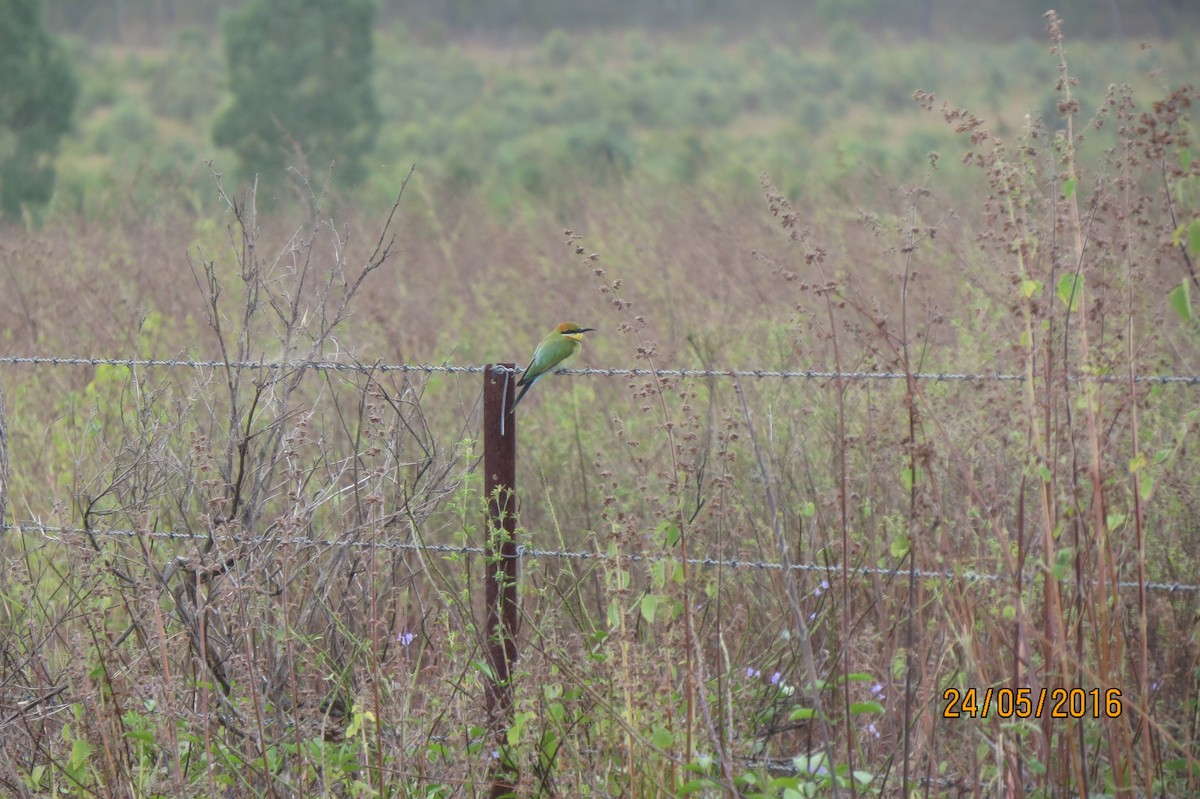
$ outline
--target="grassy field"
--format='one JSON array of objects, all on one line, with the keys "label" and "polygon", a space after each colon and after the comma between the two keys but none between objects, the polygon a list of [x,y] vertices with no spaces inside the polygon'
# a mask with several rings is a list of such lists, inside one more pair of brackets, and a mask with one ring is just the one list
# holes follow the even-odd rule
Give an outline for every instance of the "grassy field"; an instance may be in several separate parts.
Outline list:
[{"label": "grassy field", "polygon": [[[1199,475],[1196,384],[1135,378],[1200,374],[1200,331],[1190,309],[1200,245],[1200,170],[1192,122],[1196,48],[1176,42],[1147,49],[1056,42],[930,47],[878,41],[844,27],[823,47],[791,48],[787,29],[745,38],[552,35],[531,47],[419,41],[404,31],[381,32],[379,78],[386,121],[370,186],[351,197],[317,171],[306,185],[264,179],[259,198],[204,133],[222,98],[218,44],[193,31],[160,52],[82,48],[85,105],[50,210],[0,239],[0,354],[220,360],[232,366],[2,364],[6,530],[0,548],[0,794],[23,796],[478,796],[506,778],[519,796],[1187,796],[1200,792]],[[481,470],[481,374],[372,369],[373,364],[523,362],[550,325],[569,318],[594,327],[579,367],[823,372],[823,376],[562,375],[540,384],[521,405],[518,466],[520,573],[520,629],[507,718],[488,717],[483,547],[490,537]],[[294,364],[316,359],[364,368],[314,371]]]}]

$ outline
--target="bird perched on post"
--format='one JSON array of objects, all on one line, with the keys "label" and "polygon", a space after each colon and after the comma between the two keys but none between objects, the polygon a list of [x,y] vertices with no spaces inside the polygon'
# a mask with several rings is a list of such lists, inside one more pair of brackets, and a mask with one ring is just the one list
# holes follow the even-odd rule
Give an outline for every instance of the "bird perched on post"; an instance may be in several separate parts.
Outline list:
[{"label": "bird perched on post", "polygon": [[584,333],[593,331],[596,329],[581,327],[575,322],[563,322],[555,327],[538,345],[531,361],[524,371],[517,385],[521,389],[510,411],[510,415],[530,388],[544,377],[559,369],[567,368],[581,350]]}]

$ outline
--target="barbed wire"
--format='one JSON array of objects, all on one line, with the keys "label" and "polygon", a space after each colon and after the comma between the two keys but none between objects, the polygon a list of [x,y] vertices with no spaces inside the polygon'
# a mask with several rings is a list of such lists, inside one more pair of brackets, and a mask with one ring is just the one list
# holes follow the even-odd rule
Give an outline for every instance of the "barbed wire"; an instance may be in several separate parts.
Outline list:
[{"label": "barbed wire", "polygon": [[[311,360],[277,361],[239,361],[156,358],[116,358],[61,356],[0,356],[0,364],[45,366],[107,366],[206,369],[236,369],[285,371],[304,370],[369,374],[379,372],[420,373],[483,373],[489,365],[462,365],[406,363],[366,363]],[[561,374],[580,376],[712,378],[733,378],[900,381],[910,376],[903,372],[876,371],[718,369],[584,368],[559,370]],[[912,374],[913,379],[932,382],[964,381],[1023,382],[1026,375],[1012,373],[918,372]],[[1135,384],[1200,386],[1200,375],[1159,374],[1155,375],[1133,375],[1132,380]],[[1071,375],[1066,378],[1073,382],[1127,383],[1131,378],[1123,375]],[[494,371],[520,374],[524,369],[492,365]]]},{"label": "barbed wire", "polygon": [[[113,358],[61,356],[0,356],[0,364],[20,365],[154,367],[204,369],[297,370],[368,373],[379,372],[423,373],[483,373],[487,365],[353,363],[307,360],[281,362],[143,358]],[[905,373],[861,371],[693,369],[587,368],[559,371],[565,375],[650,376],[692,378],[797,378],[802,379],[901,380],[909,377]],[[213,540],[250,545],[269,543],[307,546],[388,549],[453,554],[486,554],[484,547],[408,542],[368,542],[353,540],[224,536]],[[0,523],[0,532],[11,529],[32,532],[132,538],[142,536],[166,540],[210,540],[207,534],[167,531],[103,530],[46,525],[28,520],[11,525]],[[688,565],[842,574],[841,566],[730,559],[688,558]],[[924,373],[914,373],[913,378],[926,381],[1024,381],[1024,375],[997,373]],[[530,548],[520,544],[517,557],[589,560],[609,560],[605,553]],[[961,579],[969,581],[1001,581],[1004,577],[967,570],[962,572],[917,570],[918,579]],[[1134,375],[1134,383],[1200,385],[1200,376],[1172,375]],[[862,566],[847,570],[858,575],[905,576],[909,570]],[[1180,583],[1146,583],[1147,590],[1200,592],[1200,586]],[[634,553],[623,558],[631,562],[680,561],[675,555]],[[1089,379],[1111,383],[1129,381],[1128,377],[1106,375],[1089,377],[1070,375],[1070,381]],[[492,365],[494,371],[520,373],[523,369]],[[1120,588],[1139,588],[1137,581],[1118,582]]]},{"label": "barbed wire", "polygon": [[377,372],[470,373],[483,373],[486,367],[482,365],[412,364],[370,364],[307,360],[273,362],[146,358],[112,358],[60,356],[0,356],[0,364],[48,366],[121,366],[130,368],[143,367],[158,367],[200,369],[233,369],[285,371],[301,370],[368,373]]},{"label": "barbed wire", "polygon": [[[205,533],[154,530],[112,529],[97,530],[78,527],[48,525],[34,521],[22,521],[11,524],[0,524],[0,532],[11,530],[39,534],[52,539],[56,535],[74,535],[105,538],[146,538],[170,541],[209,541],[255,547],[264,544],[369,550],[406,551],[461,555],[487,555],[489,550],[481,546],[393,541],[366,541],[348,538],[332,540],[293,536],[211,536]],[[662,553],[633,553],[615,557],[603,552],[542,549],[518,544],[516,557],[520,559],[561,559],[599,562],[617,560],[635,563],[681,562],[678,556]],[[709,568],[747,569],[767,571],[820,573],[835,576],[842,574],[842,566],[708,557],[688,557],[687,564]],[[917,569],[914,574],[918,579],[975,582],[1002,582],[1009,577],[967,569],[962,571]],[[856,576],[908,576],[910,569],[857,566],[845,570]],[[1200,593],[1200,584],[1148,582],[1145,590],[1168,593]],[[1124,589],[1140,588],[1142,584],[1136,581],[1117,581],[1117,587]]]}]

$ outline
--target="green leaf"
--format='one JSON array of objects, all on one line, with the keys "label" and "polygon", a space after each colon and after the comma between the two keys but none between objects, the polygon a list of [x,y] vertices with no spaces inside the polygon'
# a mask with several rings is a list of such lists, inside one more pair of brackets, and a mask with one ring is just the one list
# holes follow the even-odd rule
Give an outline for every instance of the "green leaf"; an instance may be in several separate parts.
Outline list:
[{"label": "green leaf", "polygon": [[907,536],[901,535],[893,539],[889,546],[890,554],[895,558],[901,558],[908,554],[910,546]]},{"label": "green leaf", "polygon": [[1020,287],[1022,295],[1027,299],[1031,297],[1036,293],[1040,293],[1042,289],[1043,285],[1040,281],[1028,279],[1025,279],[1021,281]]},{"label": "green leaf", "polygon": [[903,488],[907,491],[911,491],[914,485],[922,480],[923,476],[921,467],[917,466],[915,469],[907,467],[902,470],[901,475]]},{"label": "green leaf", "polygon": [[658,597],[653,594],[647,594],[642,599],[640,605],[641,614],[648,624],[653,625],[658,602]]},{"label": "green leaf", "polygon": [[651,741],[652,745],[661,750],[670,750],[674,748],[675,740],[673,733],[660,725],[656,725],[651,736]]},{"label": "green leaf", "polygon": [[885,709],[881,704],[875,701],[864,701],[866,702],[851,703],[850,708],[851,715],[866,714],[882,714]]},{"label": "green leaf", "polygon": [[1139,483],[1139,492],[1140,498],[1144,501],[1148,501],[1152,496],[1154,489],[1154,476],[1148,473],[1140,476]]},{"label": "green leaf", "polygon": [[1185,773],[1190,770],[1192,774],[1200,775],[1200,766],[1194,762],[1189,763],[1188,759],[1182,758],[1164,761],[1163,766],[1164,770],[1175,773]]},{"label": "green leaf", "polygon": [[1190,297],[1190,288],[1189,283],[1185,280],[1171,291],[1169,295],[1169,302],[1171,306],[1183,322],[1190,322],[1192,318],[1192,313]]},{"label": "green leaf", "polygon": [[1192,220],[1188,226],[1188,234],[1189,248],[1193,254],[1200,254],[1200,218]]},{"label": "green leaf", "polygon": [[511,746],[515,746],[520,742],[524,728],[528,723],[536,718],[536,713],[529,711],[516,713],[514,719],[512,726],[506,731],[506,741]]},{"label": "green leaf", "polygon": [[344,733],[346,738],[354,738],[361,729],[363,720],[360,714],[354,713],[350,722],[345,728]]},{"label": "green leaf", "polygon": [[1052,572],[1056,580],[1063,580],[1071,573],[1074,561],[1074,555],[1071,549],[1064,548],[1057,551],[1055,555],[1055,561]]},{"label": "green leaf", "polygon": [[797,771],[814,775],[821,774],[823,777],[827,775],[828,768],[826,764],[826,756],[822,753],[817,753],[812,755],[799,755],[792,758],[793,764]]},{"label": "green leaf", "polygon": [[665,570],[667,565],[665,561],[657,561],[651,564],[651,568],[652,583],[655,587],[660,588],[664,586],[666,582],[666,572]]},{"label": "green leaf", "polygon": [[1079,179],[1073,176],[1064,181],[1064,198],[1070,200],[1074,194]]},{"label": "green leaf", "polygon": [[678,789],[681,795],[686,795],[703,791],[713,786],[713,781],[708,779],[698,779],[686,783]]},{"label": "green leaf", "polygon": [[812,719],[816,717],[815,709],[803,707],[796,707],[789,715],[789,720],[794,721]]},{"label": "green leaf", "polygon": [[713,780],[693,780],[690,782],[685,782],[679,788],[679,794],[685,797],[690,793],[697,793],[703,791],[712,785]]},{"label": "green leaf", "polygon": [[560,747],[558,736],[551,730],[545,730],[540,737],[538,743],[538,750],[540,754],[540,759],[544,761],[550,758],[555,758]]},{"label": "green leaf", "polygon": [[614,629],[618,627],[623,615],[618,601],[614,598],[609,604],[607,610],[607,619],[609,627]]},{"label": "green leaf", "polygon": [[127,730],[125,733],[126,738],[149,745],[154,745],[154,736],[150,731],[144,730]]},{"label": "green leaf", "polygon": [[859,672],[855,672],[844,676],[838,680],[838,685],[847,682],[873,682],[875,678],[871,674]]},{"label": "green leaf", "polygon": [[1059,298],[1068,308],[1072,312],[1076,312],[1078,309],[1084,281],[1083,276],[1072,273],[1067,273],[1060,278],[1057,288],[1057,294]]},{"label": "green leaf", "polygon": [[84,739],[76,739],[72,744],[72,751],[68,762],[71,769],[77,769],[85,763],[93,751],[93,747]]},{"label": "green leaf", "polygon": [[472,661],[472,666],[481,672],[486,679],[495,681],[495,673],[490,664],[482,660],[477,659]]}]

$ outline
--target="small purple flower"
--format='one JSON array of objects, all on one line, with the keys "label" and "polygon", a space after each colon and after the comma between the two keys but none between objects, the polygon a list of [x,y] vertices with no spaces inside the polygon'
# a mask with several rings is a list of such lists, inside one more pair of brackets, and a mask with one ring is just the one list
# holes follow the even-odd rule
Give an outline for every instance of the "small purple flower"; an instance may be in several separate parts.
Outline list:
[{"label": "small purple flower", "polygon": [[491,750],[490,754],[491,760],[498,760],[500,756],[498,750]]},{"label": "small purple flower", "polygon": [[747,666],[745,674],[747,678],[755,678],[761,676],[761,671],[752,667]]},{"label": "small purple flower", "polygon": [[883,692],[883,688],[882,684],[877,683],[872,686],[871,691],[873,695],[880,699],[884,699]]},{"label": "small purple flower", "polygon": [[873,737],[878,738],[880,737],[880,734],[873,722],[868,724],[867,730]]},{"label": "small purple flower", "polygon": [[771,685],[777,685],[781,679],[782,675],[778,670],[771,675],[770,681]]},{"label": "small purple flower", "polygon": [[415,637],[414,633],[408,632],[403,632],[398,634],[397,635],[397,640],[400,645],[406,647],[412,643]]}]

